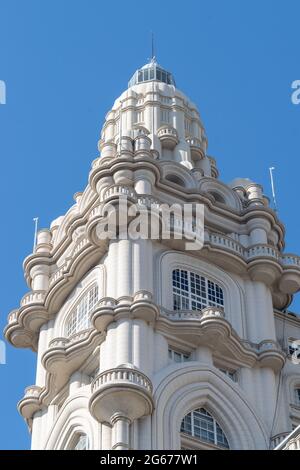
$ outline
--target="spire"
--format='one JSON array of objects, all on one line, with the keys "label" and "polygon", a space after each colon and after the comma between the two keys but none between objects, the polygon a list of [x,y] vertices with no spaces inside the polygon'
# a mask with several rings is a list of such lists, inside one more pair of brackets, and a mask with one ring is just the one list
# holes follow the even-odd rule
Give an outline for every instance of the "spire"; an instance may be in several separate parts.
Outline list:
[{"label": "spire", "polygon": [[156,62],[155,52],[154,45],[154,34],[152,30],[151,33],[151,62]]}]

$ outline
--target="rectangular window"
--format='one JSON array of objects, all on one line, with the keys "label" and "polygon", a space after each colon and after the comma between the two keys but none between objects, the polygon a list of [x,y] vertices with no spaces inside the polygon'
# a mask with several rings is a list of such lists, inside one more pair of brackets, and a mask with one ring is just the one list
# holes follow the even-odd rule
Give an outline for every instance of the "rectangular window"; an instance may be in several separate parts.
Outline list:
[{"label": "rectangular window", "polygon": [[237,373],[226,369],[219,369],[219,370],[232,380],[235,382],[237,382]]},{"label": "rectangular window", "polygon": [[144,81],[147,81],[149,79],[149,75],[148,70],[144,70]]},{"label": "rectangular window", "polygon": [[168,352],[169,358],[171,362],[181,363],[186,362],[190,360],[190,354],[183,353],[169,348]]},{"label": "rectangular window", "polygon": [[185,129],[186,133],[191,134],[192,132],[192,124],[190,120],[186,118],[185,121]]},{"label": "rectangular window", "polygon": [[144,121],[144,111],[140,110],[142,111],[136,111],[136,121],[134,122],[139,123],[145,122]]},{"label": "rectangular window", "polygon": [[170,111],[168,110],[162,109],[161,112],[161,122],[164,123],[169,123],[170,121]]},{"label": "rectangular window", "polygon": [[168,104],[166,105],[171,104],[171,98],[166,96],[161,96],[161,99],[162,103],[166,104]]}]

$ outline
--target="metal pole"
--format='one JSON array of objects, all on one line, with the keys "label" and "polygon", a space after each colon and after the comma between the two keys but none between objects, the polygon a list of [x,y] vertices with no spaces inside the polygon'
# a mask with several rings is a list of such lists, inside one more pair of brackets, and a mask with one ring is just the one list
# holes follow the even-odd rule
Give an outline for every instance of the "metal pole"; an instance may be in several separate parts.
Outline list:
[{"label": "metal pole", "polygon": [[33,253],[34,253],[36,248],[37,242],[37,238],[38,224],[39,218],[37,217],[35,218],[33,218],[34,223],[35,223],[34,240],[33,249]]},{"label": "metal pole", "polygon": [[273,174],[273,172],[275,169],[275,167],[271,167],[269,168],[270,174],[271,184],[272,192],[273,202],[275,211],[277,211],[277,204],[275,190]]}]

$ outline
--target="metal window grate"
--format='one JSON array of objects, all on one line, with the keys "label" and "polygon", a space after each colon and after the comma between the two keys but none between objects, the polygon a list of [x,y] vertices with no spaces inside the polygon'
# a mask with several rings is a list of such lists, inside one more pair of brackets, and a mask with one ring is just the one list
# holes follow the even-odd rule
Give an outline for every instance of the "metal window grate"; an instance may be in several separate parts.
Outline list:
[{"label": "metal window grate", "polygon": [[78,332],[86,329],[90,327],[90,314],[98,300],[98,285],[95,284],[83,295],[79,301],[75,306],[70,313],[69,318],[66,325],[66,336],[68,337]]},{"label": "metal window grate", "polygon": [[209,412],[203,408],[192,411],[186,415],[182,421],[181,426],[181,432],[188,434],[196,438],[205,442],[211,443],[220,447],[229,449],[229,445],[226,437],[222,429],[213,417]]},{"label": "metal window grate", "polygon": [[177,269],[173,271],[172,277],[173,299],[173,310],[201,310],[208,306],[224,307],[224,297],[222,288],[212,281],[198,274],[182,269]]}]

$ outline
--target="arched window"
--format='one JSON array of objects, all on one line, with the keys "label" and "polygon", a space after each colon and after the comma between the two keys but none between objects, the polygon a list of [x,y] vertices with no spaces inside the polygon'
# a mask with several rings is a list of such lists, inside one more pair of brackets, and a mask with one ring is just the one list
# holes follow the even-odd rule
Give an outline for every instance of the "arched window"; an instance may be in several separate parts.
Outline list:
[{"label": "arched window", "polygon": [[179,176],[172,174],[168,174],[165,178],[166,180],[176,184],[177,185],[183,187],[185,187],[185,183],[183,179],[182,180]]},{"label": "arched window", "polygon": [[90,327],[90,314],[92,310],[96,304],[98,300],[98,285],[94,284],[89,290],[85,292],[78,302],[74,307],[70,313],[66,325],[66,336],[68,337],[78,332],[86,329]]},{"label": "arched window", "polygon": [[211,414],[204,408],[200,408],[193,411],[187,414],[182,421],[181,425],[181,429],[182,437],[187,436],[187,439],[184,439],[184,445],[188,447],[192,446],[193,444],[188,442],[188,436],[189,436],[205,443],[211,444],[213,448],[216,446],[225,449],[229,449],[229,445],[226,437],[223,431],[217,422]]},{"label": "arched window", "polygon": [[295,397],[295,405],[299,406],[300,408],[300,386],[298,387],[296,387],[294,391]]},{"label": "arched window", "polygon": [[87,450],[88,448],[88,440],[86,435],[84,434],[79,434],[75,440],[74,439],[73,450]]},{"label": "arched window", "polygon": [[212,281],[196,273],[181,269],[174,269],[172,275],[173,306],[173,310],[201,310],[208,306],[224,307],[224,297],[222,288]]},{"label": "arched window", "polygon": [[216,202],[220,203],[225,204],[225,199],[224,201],[223,195],[222,197],[219,193],[215,192],[209,192],[209,194],[211,194],[214,198]]}]

